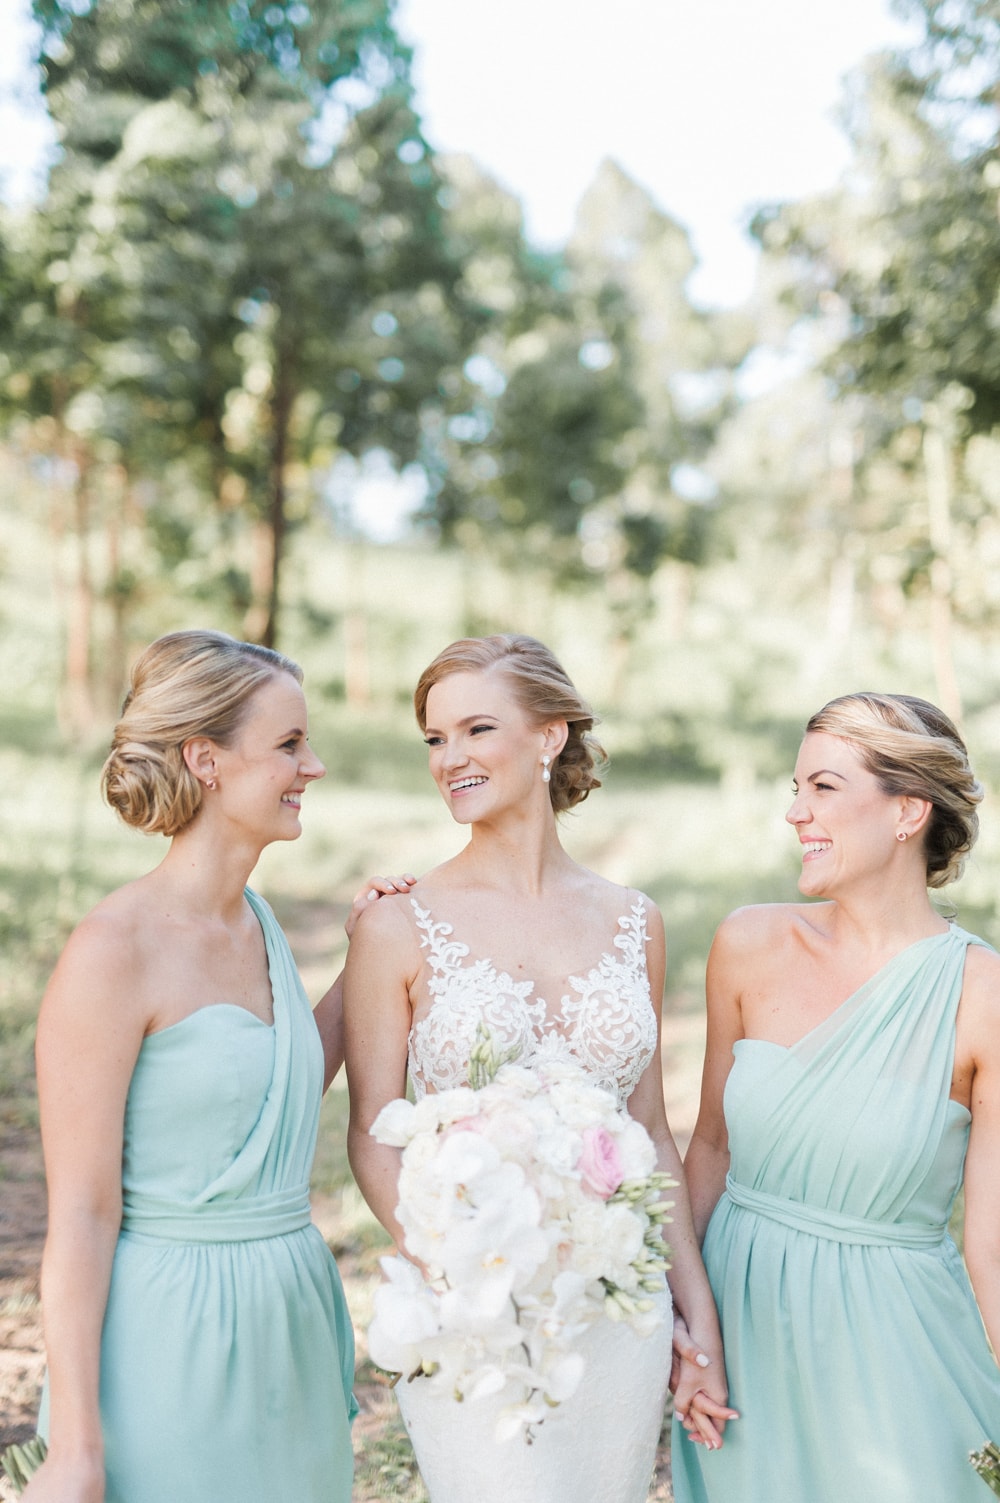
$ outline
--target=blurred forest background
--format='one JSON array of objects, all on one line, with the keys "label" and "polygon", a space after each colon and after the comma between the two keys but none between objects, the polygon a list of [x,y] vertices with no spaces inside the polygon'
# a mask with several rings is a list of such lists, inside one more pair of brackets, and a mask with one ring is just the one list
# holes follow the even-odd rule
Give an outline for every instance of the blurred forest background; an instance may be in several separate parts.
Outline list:
[{"label": "blurred forest background", "polygon": [[[926,695],[959,719],[988,792],[982,844],[954,900],[963,922],[996,941],[1000,759],[1000,3],[996,0],[902,0],[913,45],[873,56],[846,84],[852,166],[835,191],[757,210],[760,276],[745,306],[713,311],[686,291],[695,264],[688,232],[614,161],[600,166],[564,248],[542,251],[526,238],[520,203],[469,156],[436,153],[424,136],[390,0],[36,0],[44,96],[60,142],[41,202],[0,209],[0,627],[4,641],[0,800],[0,1129],[8,1146],[34,1131],[30,1044],[40,987],[70,926],[105,889],[152,864],[159,851],[120,830],[97,799],[97,773],[132,655],[161,630],[204,623],[280,646],[305,664],[315,745],[331,772],[309,795],[302,843],[267,854],[259,881],[288,925],[315,996],[338,959],[337,924],[365,871],[427,868],[460,842],[429,789],[408,700],[420,668],[452,637],[518,628],[548,640],[601,713],[612,766],[607,788],[567,823],[570,848],[613,878],[646,887],[663,906],[672,953],[666,1076],[682,1138],[696,1098],[702,965],[715,923],[737,902],[791,896],[795,856],[781,821],[802,721],[833,694],[867,686]],[[370,1277],[375,1236],[352,1196],[339,1145],[344,1099],[334,1092],[316,1184],[333,1205],[332,1241]],[[420,1497],[399,1437],[377,1458],[375,1496]],[[375,483],[411,523],[391,544],[355,500]],[[28,1272],[1,1299],[33,1309]]]}]

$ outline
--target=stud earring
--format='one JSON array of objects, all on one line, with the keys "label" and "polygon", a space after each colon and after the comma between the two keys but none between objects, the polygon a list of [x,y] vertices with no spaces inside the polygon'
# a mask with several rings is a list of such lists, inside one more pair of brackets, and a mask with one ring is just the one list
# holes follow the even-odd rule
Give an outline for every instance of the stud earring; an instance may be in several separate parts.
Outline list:
[{"label": "stud earring", "polygon": [[205,785],[207,789],[211,790],[215,790],[216,787],[216,783],[214,779],[207,780]]},{"label": "stud earring", "polygon": [[548,784],[551,780],[551,775],[549,770],[551,758],[547,755],[542,756],[542,782]]},{"label": "stud earring", "polygon": [[896,832],[896,837],[897,841],[901,842],[905,842],[907,838],[907,832],[900,830]]}]

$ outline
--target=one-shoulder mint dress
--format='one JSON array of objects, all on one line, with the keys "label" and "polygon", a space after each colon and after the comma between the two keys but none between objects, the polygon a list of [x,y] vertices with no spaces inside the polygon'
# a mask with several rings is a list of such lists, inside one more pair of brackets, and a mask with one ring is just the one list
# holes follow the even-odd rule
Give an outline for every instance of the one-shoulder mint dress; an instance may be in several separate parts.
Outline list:
[{"label": "one-shoulder mint dress", "polygon": [[274,1006],[273,1028],[234,1004],[209,1004],[143,1041],[127,1098],[123,1163],[124,1215],[114,1260],[102,1339],[100,1400],[106,1452],[108,1503],[349,1503],[352,1481],[353,1335],[335,1262],[310,1216],[309,1187],[322,1090],[322,1047],[308,1001],[284,937],[269,907],[249,889],[246,894],[265,934]]},{"label": "one-shoulder mint dress", "polygon": [[673,1483],[678,1503],[988,1503],[989,1490],[968,1463],[969,1451],[1000,1437],[1000,1379],[960,1256],[946,1228],[963,1169],[971,1115],[950,1097],[957,1013],[967,946],[981,941],[954,927],[909,946],[792,1049],[757,1040],[739,1041],[724,1097],[732,1160],[728,1183],[707,1230],[703,1254],[720,1312],[731,1398],[742,1417],[727,1427],[723,1447],[712,1454],[690,1442],[676,1420],[673,1432]]}]

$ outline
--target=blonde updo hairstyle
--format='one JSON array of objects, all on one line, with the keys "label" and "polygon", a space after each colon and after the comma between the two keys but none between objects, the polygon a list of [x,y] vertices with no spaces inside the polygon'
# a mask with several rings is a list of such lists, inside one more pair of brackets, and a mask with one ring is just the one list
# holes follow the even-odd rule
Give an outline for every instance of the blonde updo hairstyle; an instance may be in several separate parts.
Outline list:
[{"label": "blonde updo hairstyle", "polygon": [[531,722],[540,726],[553,721],[566,720],[569,732],[567,742],[550,769],[549,795],[554,812],[560,814],[581,802],[602,783],[596,772],[607,763],[605,752],[591,732],[598,720],[590,706],[582,699],[558,660],[544,644],[528,635],[504,634],[478,638],[465,638],[448,645],[422,673],[414,694],[415,715],[422,731],[427,727],[426,705],[430,689],[441,680],[455,673],[501,672],[510,684],[517,703]]},{"label": "blonde updo hairstyle", "polygon": [[928,887],[938,889],[958,879],[980,830],[977,809],[984,790],[973,774],[965,745],[952,721],[931,703],[917,697],[864,692],[836,698],[811,717],[805,730],[833,735],[851,743],[886,795],[915,797],[929,801],[933,807],[923,835]]},{"label": "blonde updo hairstyle", "polygon": [[176,835],[190,824],[202,805],[203,786],[184,762],[183,745],[193,738],[205,737],[227,747],[235,739],[255,693],[278,673],[288,673],[301,684],[303,673],[296,663],[273,650],[211,630],[181,630],[158,638],[140,655],[132,669],[129,688],[102,773],[103,796],[127,824],[149,834]]}]

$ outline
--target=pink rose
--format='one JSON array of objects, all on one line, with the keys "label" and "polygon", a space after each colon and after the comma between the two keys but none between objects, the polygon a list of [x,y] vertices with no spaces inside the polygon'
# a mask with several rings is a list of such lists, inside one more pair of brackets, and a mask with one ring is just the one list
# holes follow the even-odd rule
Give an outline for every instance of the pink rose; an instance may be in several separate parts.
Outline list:
[{"label": "pink rose", "polygon": [[620,1186],[624,1177],[620,1156],[616,1142],[604,1127],[586,1129],[583,1134],[583,1147],[578,1166],[586,1185],[601,1198],[607,1200]]}]

